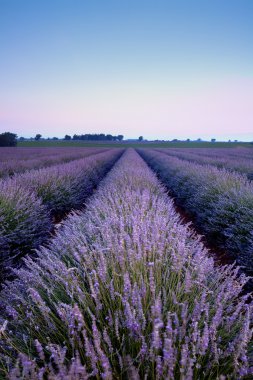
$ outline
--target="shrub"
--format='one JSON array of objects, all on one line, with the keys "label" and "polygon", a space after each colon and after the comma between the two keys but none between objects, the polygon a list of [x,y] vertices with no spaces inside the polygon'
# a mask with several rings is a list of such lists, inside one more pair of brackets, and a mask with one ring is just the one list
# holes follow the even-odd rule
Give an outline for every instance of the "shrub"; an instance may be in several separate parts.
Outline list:
[{"label": "shrub", "polygon": [[13,147],[17,145],[17,135],[13,133],[7,132],[0,134],[0,147],[6,147],[13,146]]},{"label": "shrub", "polygon": [[18,256],[27,252],[33,248],[37,248],[43,241],[46,235],[48,234],[52,227],[48,211],[41,201],[34,193],[24,189],[14,181],[0,181],[0,251],[1,265],[2,269],[12,263],[13,259]]}]

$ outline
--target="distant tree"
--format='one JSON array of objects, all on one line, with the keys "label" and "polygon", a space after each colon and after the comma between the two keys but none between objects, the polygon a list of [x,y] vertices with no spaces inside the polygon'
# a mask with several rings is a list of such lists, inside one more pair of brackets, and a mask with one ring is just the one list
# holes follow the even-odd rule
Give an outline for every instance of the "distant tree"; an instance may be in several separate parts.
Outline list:
[{"label": "distant tree", "polygon": [[[104,135],[106,134],[84,134],[80,135],[74,134],[72,139],[74,140],[97,141],[114,141],[119,140],[119,141],[123,140],[124,136],[122,135],[114,136],[110,134]],[[68,136],[67,134],[65,137],[66,140],[66,136]]]},{"label": "distant tree", "polygon": [[69,135],[65,135],[64,140],[71,140],[71,136]]},{"label": "distant tree", "polygon": [[35,139],[36,141],[41,140],[39,139],[43,136],[40,134],[36,134]]},{"label": "distant tree", "polygon": [[214,139],[213,137],[211,140],[212,143],[215,143],[216,141],[215,137]]},{"label": "distant tree", "polygon": [[189,137],[186,141],[186,142],[190,142],[190,141]]},{"label": "distant tree", "polygon": [[178,142],[180,140],[176,139],[174,139],[170,142]]},{"label": "distant tree", "polygon": [[99,134],[98,136],[98,140],[102,140],[101,141],[105,140],[105,134]]},{"label": "distant tree", "polygon": [[111,134],[107,134],[106,136],[106,140],[111,141],[112,141],[113,137]]},{"label": "distant tree", "polygon": [[195,141],[200,142],[203,140],[200,138],[199,138]]},{"label": "distant tree", "polygon": [[0,146],[16,146],[17,144],[17,135],[13,133],[7,132],[0,134]]},{"label": "distant tree", "polygon": [[52,140],[58,140],[58,137],[53,137]]},{"label": "distant tree", "polygon": [[138,141],[143,141],[143,136],[139,136]]},{"label": "distant tree", "polygon": [[19,137],[19,141],[24,141],[26,139],[23,137]]}]

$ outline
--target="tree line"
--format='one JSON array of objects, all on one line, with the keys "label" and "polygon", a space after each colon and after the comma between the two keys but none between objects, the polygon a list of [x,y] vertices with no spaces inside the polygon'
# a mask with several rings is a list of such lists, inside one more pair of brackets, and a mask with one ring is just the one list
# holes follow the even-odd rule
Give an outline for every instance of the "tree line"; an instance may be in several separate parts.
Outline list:
[{"label": "tree line", "polygon": [[[70,135],[65,135],[64,140],[68,140],[101,141],[121,141],[125,138],[124,137],[123,135],[119,135],[115,136],[110,134],[82,134],[80,135],[74,134],[72,138]],[[17,144],[17,134],[16,134],[9,132],[5,132],[1,134],[0,135],[0,147],[7,147],[16,146]],[[42,134],[37,134],[34,138],[34,140],[38,141],[42,138]],[[20,142],[25,140],[24,136],[19,138]],[[55,137],[51,139],[54,140],[59,140],[57,139],[59,138]]]},{"label": "tree line", "polygon": [[[110,134],[84,134],[80,135],[74,134],[72,139],[75,140],[95,141],[122,141],[124,137],[125,136],[121,135],[114,136]],[[71,140],[71,136],[67,135],[65,135],[64,139],[67,140]]]}]

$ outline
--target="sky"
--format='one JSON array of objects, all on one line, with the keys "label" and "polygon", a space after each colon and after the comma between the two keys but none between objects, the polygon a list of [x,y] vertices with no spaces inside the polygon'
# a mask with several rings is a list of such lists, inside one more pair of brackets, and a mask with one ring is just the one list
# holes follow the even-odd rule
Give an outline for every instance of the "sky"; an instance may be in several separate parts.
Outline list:
[{"label": "sky", "polygon": [[66,134],[99,133],[122,134],[126,138],[137,138],[141,135],[148,139],[205,139],[253,141],[253,0],[245,0],[62,0],[0,0],[0,133],[7,131],[26,137],[34,137],[38,132],[44,137],[62,137]]}]

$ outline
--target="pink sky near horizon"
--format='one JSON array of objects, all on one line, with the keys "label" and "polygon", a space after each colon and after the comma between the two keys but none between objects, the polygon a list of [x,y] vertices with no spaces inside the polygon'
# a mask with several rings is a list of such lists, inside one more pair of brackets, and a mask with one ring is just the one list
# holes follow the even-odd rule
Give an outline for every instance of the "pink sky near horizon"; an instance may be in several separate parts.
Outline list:
[{"label": "pink sky near horizon", "polygon": [[[101,133],[124,134],[126,138],[142,136],[149,139],[198,138],[215,138],[223,135],[225,140],[240,135],[242,139],[251,139],[253,128],[253,77],[228,77],[218,80],[214,78],[199,80],[183,80],[175,82],[171,79],[163,82],[125,81],[110,83],[90,83],[85,89],[82,85],[73,87],[65,87],[63,92],[58,87],[50,92],[43,90],[43,86],[39,91],[35,91],[32,98],[28,88],[26,92],[21,90],[11,93],[1,100],[2,107],[0,113],[1,120],[6,121],[5,128],[27,137],[40,133],[45,137],[62,137],[66,134],[93,133]],[[123,133],[127,129],[128,133]]]}]

